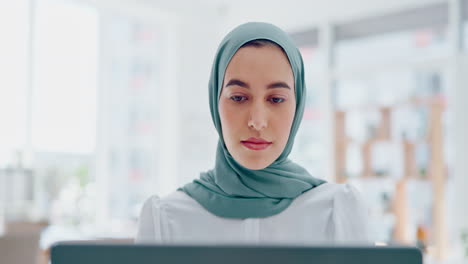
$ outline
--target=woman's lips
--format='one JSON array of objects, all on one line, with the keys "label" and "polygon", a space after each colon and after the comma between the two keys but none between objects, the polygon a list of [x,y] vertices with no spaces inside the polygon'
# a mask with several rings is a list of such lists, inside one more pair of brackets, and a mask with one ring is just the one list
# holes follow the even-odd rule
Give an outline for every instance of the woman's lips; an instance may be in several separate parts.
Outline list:
[{"label": "woman's lips", "polygon": [[273,142],[269,142],[263,139],[255,138],[250,138],[241,142],[244,146],[252,150],[263,150],[269,147],[272,143]]}]

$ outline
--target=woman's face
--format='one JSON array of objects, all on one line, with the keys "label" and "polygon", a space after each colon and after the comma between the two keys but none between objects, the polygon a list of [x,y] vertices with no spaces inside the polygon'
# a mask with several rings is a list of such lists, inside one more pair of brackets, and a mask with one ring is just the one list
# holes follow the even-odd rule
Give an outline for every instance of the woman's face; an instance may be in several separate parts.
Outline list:
[{"label": "woman's face", "polygon": [[219,101],[219,111],[224,139],[227,149],[237,162],[247,168],[255,170],[263,169],[273,163],[280,155],[285,147],[288,140],[296,108],[294,80],[293,73],[287,57],[281,49],[273,45],[266,45],[261,47],[255,47],[249,46],[239,49],[230,61],[225,73],[222,90]]}]

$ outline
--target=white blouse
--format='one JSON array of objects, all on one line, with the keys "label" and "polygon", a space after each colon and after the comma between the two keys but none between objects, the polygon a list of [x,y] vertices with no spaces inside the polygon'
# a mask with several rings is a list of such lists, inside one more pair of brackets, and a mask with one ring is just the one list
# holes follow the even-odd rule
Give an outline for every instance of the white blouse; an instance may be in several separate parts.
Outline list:
[{"label": "white blouse", "polygon": [[326,183],[304,193],[295,199],[288,208],[276,215],[264,218],[258,218],[236,219],[219,217],[209,212],[191,197],[181,191],[177,191],[161,199],[155,195],[151,197],[145,202],[140,216],[138,230],[135,243],[171,243],[192,244],[196,243],[209,244],[265,244],[272,243],[315,244],[319,243],[328,244],[336,242],[366,244],[371,242],[369,233],[367,211],[361,196],[355,188],[349,184],[340,184]]}]

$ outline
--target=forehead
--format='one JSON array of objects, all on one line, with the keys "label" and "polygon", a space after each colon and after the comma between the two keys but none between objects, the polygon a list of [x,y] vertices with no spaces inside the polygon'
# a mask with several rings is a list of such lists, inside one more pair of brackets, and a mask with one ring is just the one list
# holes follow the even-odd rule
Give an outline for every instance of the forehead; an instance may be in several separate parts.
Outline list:
[{"label": "forehead", "polygon": [[249,46],[241,48],[235,53],[228,65],[225,72],[225,76],[224,80],[231,77],[234,78],[252,78],[259,79],[263,78],[268,79],[274,78],[289,82],[293,82],[294,79],[292,70],[288,58],[282,49],[274,45],[266,45],[261,47],[255,47]]}]

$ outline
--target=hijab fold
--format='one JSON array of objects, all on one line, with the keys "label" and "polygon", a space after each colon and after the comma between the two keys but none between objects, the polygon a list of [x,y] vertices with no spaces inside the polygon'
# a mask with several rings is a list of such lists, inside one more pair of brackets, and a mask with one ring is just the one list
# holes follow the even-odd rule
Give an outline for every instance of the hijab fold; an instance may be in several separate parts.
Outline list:
[{"label": "hijab fold", "polygon": [[[299,51],[293,41],[283,30],[269,23],[251,22],[239,26],[232,30],[222,41],[217,51],[213,65],[209,82],[209,100],[212,119],[219,135],[219,140],[217,145],[215,167],[211,170],[201,173],[199,178],[178,189],[189,195],[210,212],[220,217],[237,218],[257,218],[268,217],[279,213],[286,209],[294,199],[303,193],[324,183],[324,181],[313,177],[302,167],[288,159],[293,146],[295,136],[301,122],[305,106],[306,92],[303,61]],[[225,72],[230,60],[241,46],[250,41],[260,39],[269,40],[279,45],[287,55],[294,75],[296,103],[296,110],[288,141],[281,155],[269,166],[260,170],[252,170],[244,167],[233,158],[225,146],[218,108],[218,104]]]}]

